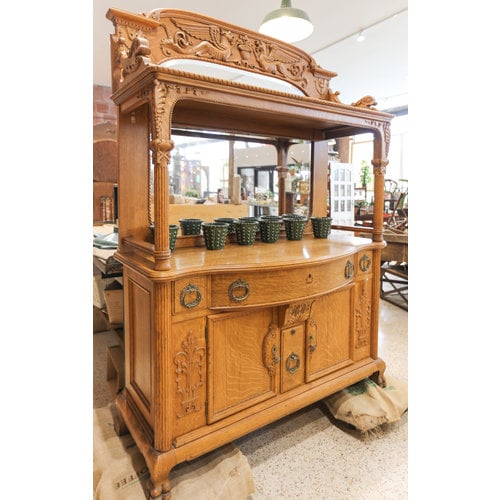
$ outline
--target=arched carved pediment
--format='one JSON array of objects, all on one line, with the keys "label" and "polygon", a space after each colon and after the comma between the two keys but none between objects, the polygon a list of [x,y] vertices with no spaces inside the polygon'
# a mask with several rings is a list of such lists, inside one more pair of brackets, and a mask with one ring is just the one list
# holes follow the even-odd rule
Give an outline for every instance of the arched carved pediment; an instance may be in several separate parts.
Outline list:
[{"label": "arched carved pediment", "polygon": [[107,16],[115,24],[115,34],[112,38],[113,64],[113,88],[118,88],[127,76],[137,71],[141,65],[161,65],[168,61],[178,59],[188,59],[215,63],[261,75],[272,77],[286,82],[301,90],[305,96],[332,101],[332,94],[330,90],[330,79],[336,76],[336,73],[321,68],[312,57],[297,47],[249,30],[198,14],[174,9],[159,9],[142,16],[111,9]]}]

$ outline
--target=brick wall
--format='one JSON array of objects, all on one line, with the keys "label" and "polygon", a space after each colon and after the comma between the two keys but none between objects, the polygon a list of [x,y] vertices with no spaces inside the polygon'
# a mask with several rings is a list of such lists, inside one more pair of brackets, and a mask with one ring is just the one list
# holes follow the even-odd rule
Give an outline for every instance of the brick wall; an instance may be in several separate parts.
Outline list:
[{"label": "brick wall", "polygon": [[117,108],[110,97],[112,88],[98,85],[93,85],[93,121],[94,129],[93,136],[94,140],[93,151],[93,216],[94,224],[100,224],[104,222],[113,222],[116,216],[114,204],[115,186],[118,181],[118,168],[116,134]]},{"label": "brick wall", "polygon": [[93,85],[93,124],[96,125],[103,123],[110,122],[116,125],[117,115],[117,109],[114,103],[111,99],[111,89],[112,88],[98,85]]}]

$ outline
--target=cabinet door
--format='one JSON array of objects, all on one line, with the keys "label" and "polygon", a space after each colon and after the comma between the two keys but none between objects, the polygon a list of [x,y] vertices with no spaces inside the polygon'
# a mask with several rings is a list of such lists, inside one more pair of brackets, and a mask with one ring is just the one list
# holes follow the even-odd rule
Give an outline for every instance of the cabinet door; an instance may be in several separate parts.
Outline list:
[{"label": "cabinet door", "polygon": [[281,369],[281,392],[287,391],[303,383],[304,383],[304,325],[301,324],[282,330]]},{"label": "cabinet door", "polygon": [[309,382],[352,363],[352,320],[351,305],[352,285],[341,290],[319,297],[313,304],[310,318],[307,322],[306,345],[307,364],[306,369],[306,382]]},{"label": "cabinet door", "polygon": [[280,334],[272,307],[252,312],[219,314],[208,317],[208,422],[211,423],[242,410],[276,395],[277,391],[277,366],[280,360]]}]

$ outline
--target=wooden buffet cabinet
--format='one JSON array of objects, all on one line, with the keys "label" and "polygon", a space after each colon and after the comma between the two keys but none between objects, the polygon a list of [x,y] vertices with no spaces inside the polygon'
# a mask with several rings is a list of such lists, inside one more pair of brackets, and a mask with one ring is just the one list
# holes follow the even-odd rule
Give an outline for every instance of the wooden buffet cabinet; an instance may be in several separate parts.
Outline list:
[{"label": "wooden buffet cabinet", "polygon": [[[107,16],[116,28],[111,36],[113,99],[118,108],[119,176],[119,247],[114,257],[123,264],[125,327],[125,388],[116,396],[116,430],[130,431],[143,455],[151,475],[150,498],[170,497],[169,473],[176,464],[195,458],[370,376],[382,385],[385,365],[377,353],[380,258],[383,241],[383,191],[392,116],[373,109],[373,99],[368,96],[353,104],[344,104],[328,85],[335,73],[320,68],[311,57],[295,47],[228,23],[193,13],[163,8],[142,16],[110,8]],[[284,213],[288,147],[296,140],[311,141],[310,217],[327,215],[328,140],[372,132],[374,140],[373,164],[375,192],[373,227],[361,229],[372,234],[370,238],[353,237],[341,226],[326,239],[314,239],[309,224],[301,241],[288,241],[283,234],[275,244],[256,241],[254,245],[243,246],[228,242],[222,250],[206,250],[201,236],[178,237],[182,244],[169,251],[169,166],[175,130],[210,131],[226,138],[251,137],[276,146],[279,183],[278,213]],[[168,64],[179,59],[209,63],[270,77],[294,86],[300,94],[189,72]],[[149,243],[149,226],[155,221],[155,243]]]}]

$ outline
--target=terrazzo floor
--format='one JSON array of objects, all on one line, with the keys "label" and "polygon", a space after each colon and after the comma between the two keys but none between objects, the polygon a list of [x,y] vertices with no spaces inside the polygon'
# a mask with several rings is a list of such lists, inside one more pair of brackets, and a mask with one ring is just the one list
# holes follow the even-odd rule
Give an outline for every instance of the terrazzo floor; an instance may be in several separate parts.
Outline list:
[{"label": "terrazzo floor", "polygon": [[[236,445],[247,458],[251,468],[256,490],[250,500],[298,499],[317,500],[401,500],[408,498],[408,412],[404,414],[398,422],[384,426],[380,432],[364,435],[344,423],[334,419],[320,402],[308,407],[235,441]],[[386,375],[394,379],[408,381],[408,312],[388,302],[381,300],[380,305],[379,355],[387,363]],[[104,375],[106,345],[116,344],[116,338],[112,332],[94,333],[94,407],[103,407],[112,400]]]}]

